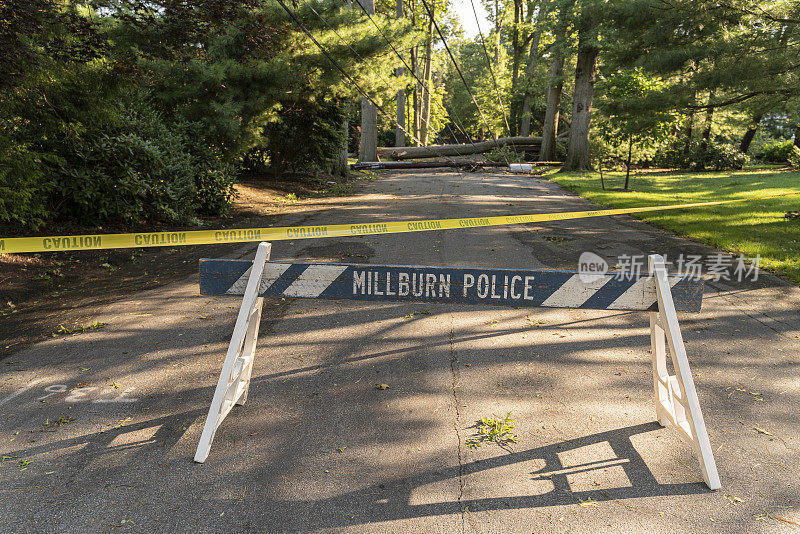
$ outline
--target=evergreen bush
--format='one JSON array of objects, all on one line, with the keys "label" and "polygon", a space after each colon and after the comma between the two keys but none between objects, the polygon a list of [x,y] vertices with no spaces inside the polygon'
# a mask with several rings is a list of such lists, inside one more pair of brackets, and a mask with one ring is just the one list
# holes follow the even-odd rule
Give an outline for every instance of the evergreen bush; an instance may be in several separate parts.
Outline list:
[{"label": "evergreen bush", "polygon": [[727,144],[709,142],[705,149],[700,143],[694,143],[687,148],[684,140],[676,139],[658,150],[652,161],[655,166],[695,171],[712,170],[741,170],[748,161],[748,156],[739,151],[737,147]]},{"label": "evergreen bush", "polygon": [[24,145],[14,143],[12,139],[5,135],[0,135],[0,222],[7,222],[36,228],[40,225],[47,214],[48,186],[42,164],[42,156],[30,150]]},{"label": "evergreen bush", "polygon": [[793,151],[794,146],[792,140],[788,141],[773,141],[762,146],[756,155],[756,158],[760,161],[770,163],[785,163],[789,162],[789,158]]},{"label": "evergreen bush", "polygon": [[271,121],[262,128],[263,141],[272,172],[278,175],[289,169],[292,173],[326,168],[337,157],[344,143],[344,135],[342,124],[344,117],[340,108],[333,103],[304,103],[295,107],[282,107]]}]

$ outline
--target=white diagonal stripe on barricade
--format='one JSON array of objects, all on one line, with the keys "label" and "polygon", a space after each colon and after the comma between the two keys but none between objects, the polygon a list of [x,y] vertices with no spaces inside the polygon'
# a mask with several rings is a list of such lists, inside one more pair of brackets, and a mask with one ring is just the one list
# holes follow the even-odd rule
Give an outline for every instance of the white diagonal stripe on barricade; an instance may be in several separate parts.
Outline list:
[{"label": "white diagonal stripe on barricade", "polygon": [[[261,294],[275,282],[292,264],[282,263],[271,263],[267,262],[264,267],[258,293]],[[242,295],[246,287],[252,268],[250,267],[236,280],[226,292],[229,295]]]},{"label": "white diagonal stripe on barricade", "polygon": [[[264,266],[264,272],[261,276],[261,282],[258,287],[258,293],[259,295],[265,291],[281,277],[292,264],[290,263],[271,263],[267,262]],[[250,277],[250,272],[253,267],[249,267],[228,289],[225,293],[227,295],[243,295],[245,287],[247,287],[247,281]]]},{"label": "white diagonal stripe on barricade", "polygon": [[[655,304],[657,300],[657,295],[655,285],[655,278],[651,277],[641,277],[633,285],[608,306],[608,309],[630,309],[633,307],[644,305],[645,309]],[[668,279],[670,287],[674,287],[682,279],[679,277],[672,277]]]},{"label": "white diagonal stripe on barricade", "polygon": [[260,283],[258,294],[261,295],[275,283],[292,264],[288,263],[274,263],[268,262],[265,266]]},{"label": "white diagonal stripe on barricade", "polygon": [[640,278],[608,306],[608,309],[629,309],[633,305],[644,305],[645,309],[653,305],[656,301],[657,297],[654,278],[649,277]]},{"label": "white diagonal stripe on barricade", "polygon": [[246,287],[252,268],[253,267],[249,267],[231,286],[226,292],[226,294],[231,295],[242,295]]},{"label": "white diagonal stripe on barricade", "polygon": [[613,278],[606,275],[599,275],[597,279],[587,282],[583,282],[581,274],[574,274],[560,287],[542,302],[541,306],[548,307],[561,307],[578,308],[606,284]]},{"label": "white diagonal stripe on barricade", "polygon": [[347,269],[347,266],[331,265],[311,265],[299,276],[295,280],[283,293],[284,296],[291,297],[308,297],[312,298],[317,297],[337,278]]}]

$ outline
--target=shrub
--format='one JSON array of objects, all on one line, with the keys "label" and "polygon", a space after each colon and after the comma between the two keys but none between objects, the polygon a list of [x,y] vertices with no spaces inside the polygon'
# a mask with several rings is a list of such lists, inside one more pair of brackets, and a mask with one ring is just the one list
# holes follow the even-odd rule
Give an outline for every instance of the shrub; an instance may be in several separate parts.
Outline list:
[{"label": "shrub", "polygon": [[0,222],[10,222],[34,228],[40,225],[47,214],[46,210],[48,189],[40,154],[29,150],[26,146],[17,144],[9,137],[0,134]]},{"label": "shrub", "polygon": [[262,133],[271,168],[277,176],[289,168],[293,172],[315,170],[329,167],[330,162],[337,158],[344,143],[344,134],[342,124],[344,116],[340,108],[332,103],[313,104],[305,103],[297,107],[288,108],[284,107],[279,110],[273,120],[263,127]]},{"label": "shrub", "polygon": [[787,159],[790,166],[796,169],[800,169],[800,149],[796,146],[792,146],[792,150]]},{"label": "shrub", "polygon": [[652,161],[655,166],[683,169],[695,171],[710,170],[741,170],[748,160],[747,155],[739,151],[737,147],[729,144],[718,144],[710,142],[705,150],[699,143],[693,144],[687,148],[684,141],[677,139],[658,150]]},{"label": "shrub", "polygon": [[690,146],[688,151],[684,140],[675,139],[673,141],[658,149],[652,160],[653,165],[659,167],[683,169],[688,169],[690,165],[692,151]]},{"label": "shrub", "polygon": [[485,159],[490,162],[494,162],[511,163],[524,161],[524,148],[515,148],[509,145],[503,145],[503,146],[494,148],[485,154]]},{"label": "shrub", "polygon": [[138,99],[120,106],[120,127],[85,140],[87,147],[75,147],[74,152],[60,159],[53,189],[60,215],[87,223],[100,223],[110,221],[138,222],[151,219],[173,222],[189,222],[199,213],[219,215],[225,212],[233,196],[233,168],[219,158],[207,147],[195,146],[199,126],[193,123],[179,122],[167,124],[161,115]]},{"label": "shrub", "polygon": [[710,169],[718,171],[727,170],[741,170],[748,161],[748,157],[735,146],[727,144],[718,144],[710,143],[705,151],[700,146],[693,151],[689,169],[694,170],[706,170]]},{"label": "shrub", "polygon": [[774,163],[787,163],[792,152],[794,146],[792,141],[775,141],[764,145],[763,145],[756,155],[757,159],[763,162]]},{"label": "shrub", "polygon": [[567,142],[563,141],[557,140],[555,146],[555,156],[557,161],[565,161],[567,155],[568,147]]}]

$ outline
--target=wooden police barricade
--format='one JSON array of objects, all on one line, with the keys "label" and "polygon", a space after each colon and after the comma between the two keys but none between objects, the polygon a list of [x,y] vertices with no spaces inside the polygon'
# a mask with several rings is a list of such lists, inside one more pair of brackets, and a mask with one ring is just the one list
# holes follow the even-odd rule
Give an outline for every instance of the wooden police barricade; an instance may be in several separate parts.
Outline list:
[{"label": "wooden police barricade", "polygon": [[[698,312],[702,299],[702,280],[668,275],[663,258],[657,254],[649,257],[650,273],[642,276],[620,276],[616,273],[594,274],[549,270],[492,269],[293,262],[269,262],[270,243],[261,243],[253,260],[200,259],[200,290],[203,295],[244,295],[230,343],[194,460],[201,463],[206,461],[215,432],[234,405],[244,403],[247,397],[264,297],[343,299],[367,301],[418,301],[443,303],[643,311],[649,312],[656,416],[662,426],[672,425],[693,448],[698,458],[705,482],[711,490],[720,488],[720,481],[697,396],[677,318],[676,311]],[[672,361],[673,375],[667,371],[667,353]]]}]

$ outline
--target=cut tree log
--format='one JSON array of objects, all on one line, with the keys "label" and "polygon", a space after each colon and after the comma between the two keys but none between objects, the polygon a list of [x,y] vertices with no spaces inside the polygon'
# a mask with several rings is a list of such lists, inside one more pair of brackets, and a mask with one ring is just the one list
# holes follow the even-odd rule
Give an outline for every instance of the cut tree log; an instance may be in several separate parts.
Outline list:
[{"label": "cut tree log", "polygon": [[[391,169],[420,169],[443,168],[463,168],[471,170],[475,170],[479,168],[507,168],[510,166],[503,162],[475,162],[465,161],[461,162],[441,161],[428,161],[424,162],[402,161],[389,161],[385,162],[362,162],[349,165],[351,170],[361,170],[368,169],[372,170]],[[537,167],[543,166],[546,167],[560,166],[562,162],[530,162],[525,164]]]},{"label": "cut tree log", "polygon": [[510,146],[528,149],[538,149],[541,144],[541,137],[507,137],[494,140],[465,144],[431,145],[424,147],[377,147],[378,156],[395,160],[418,159],[479,154],[488,152],[500,146]]}]

